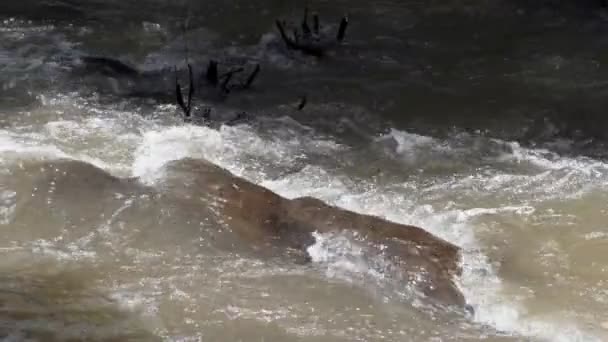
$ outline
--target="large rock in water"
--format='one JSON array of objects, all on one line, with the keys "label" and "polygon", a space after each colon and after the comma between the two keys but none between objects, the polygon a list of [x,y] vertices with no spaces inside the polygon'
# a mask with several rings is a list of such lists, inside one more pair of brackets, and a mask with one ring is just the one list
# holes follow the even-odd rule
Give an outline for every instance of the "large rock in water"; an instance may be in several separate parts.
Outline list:
[{"label": "large rock in water", "polygon": [[391,222],[378,217],[360,214],[329,205],[318,199],[307,197],[287,199],[263,187],[241,178],[220,167],[205,160],[185,159],[169,163],[166,167],[166,177],[164,182],[165,192],[186,199],[198,198],[207,205],[213,208],[223,219],[230,229],[242,236],[249,243],[277,246],[295,250],[304,251],[315,242],[313,232],[325,233],[345,230],[355,232],[369,242],[384,245],[384,254],[406,274],[411,275],[411,279],[424,279],[415,286],[426,295],[439,303],[464,307],[465,303],[463,296],[454,283],[453,278],[461,273],[459,264],[460,252],[458,247],[433,235],[418,227]]},{"label": "large rock in water", "polygon": [[[82,227],[81,220],[88,218],[92,220],[100,216],[100,211],[116,212],[118,205],[113,199],[116,194],[147,194],[153,199],[154,207],[140,209],[146,211],[170,207],[177,208],[174,212],[189,220],[201,220],[212,216],[240,238],[236,240],[260,253],[277,252],[290,256],[302,257],[307,254],[307,248],[315,243],[314,232],[323,233],[345,231],[356,233],[357,237],[374,245],[382,245],[381,252],[404,277],[408,283],[427,296],[432,302],[464,308],[466,302],[452,279],[460,273],[458,247],[435,236],[420,228],[391,222],[378,217],[360,214],[329,205],[317,199],[307,197],[287,199],[263,187],[246,180],[206,160],[184,159],[168,163],[164,168],[164,178],[153,188],[147,187],[133,178],[117,178],[89,164],[77,161],[64,161],[22,163],[15,172],[19,172],[20,177],[8,178],[20,183],[9,186],[24,190],[16,197],[23,214],[17,209],[14,227],[16,236],[23,230],[20,226],[39,221],[47,221],[47,226],[53,226],[49,219],[56,216],[58,228],[64,227],[66,223],[58,222],[73,216],[79,220],[69,227]],[[155,212],[143,213],[152,220],[157,220]],[[33,192],[49,196],[33,196]],[[49,210],[55,214],[50,216],[44,210]],[[99,200],[91,201],[91,194]],[[39,208],[33,212],[26,208]],[[31,195],[26,189],[33,189]],[[156,233],[171,234],[166,231]]]}]

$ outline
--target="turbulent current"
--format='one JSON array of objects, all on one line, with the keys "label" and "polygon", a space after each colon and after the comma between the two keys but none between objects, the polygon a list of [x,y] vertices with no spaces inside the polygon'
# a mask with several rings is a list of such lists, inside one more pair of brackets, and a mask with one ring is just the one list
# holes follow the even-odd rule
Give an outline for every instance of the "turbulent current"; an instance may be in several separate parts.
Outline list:
[{"label": "turbulent current", "polygon": [[[63,341],[67,340],[148,341],[608,341],[608,187],[608,163],[597,153],[580,153],[580,138],[542,135],[538,143],[512,138],[530,126],[486,128],[483,113],[455,125],[433,126],[435,121],[395,120],[395,113],[420,110],[399,103],[398,93],[416,89],[449,94],[466,92],[456,84],[428,86],[426,76],[418,73],[420,60],[395,60],[397,51],[411,53],[440,42],[431,39],[423,44],[413,36],[397,42],[410,26],[363,41],[364,30],[353,28],[351,44],[327,62],[284,54],[271,21],[254,27],[264,33],[255,39],[240,36],[223,45],[217,42],[237,34],[238,27],[211,28],[222,18],[231,18],[222,7],[207,17],[210,27],[194,25],[190,39],[192,58],[253,56],[263,65],[260,84],[245,99],[209,104],[227,112],[246,109],[252,118],[234,125],[203,126],[184,122],[173,100],[125,96],[101,74],[84,82],[72,73],[78,56],[114,53],[147,70],[182,62],[183,35],[174,26],[131,8],[115,8],[133,13],[125,35],[118,34],[115,13],[92,1],[91,9],[51,0],[32,14],[15,4],[0,21],[0,338],[7,341]],[[475,313],[463,315],[427,305],[416,293],[394,278],[386,261],[348,234],[316,234],[308,253],[312,262],[303,264],[254,253],[245,242],[217,232],[222,223],[206,214],[214,208],[198,208],[195,203],[158,201],[144,189],[164,190],[158,186],[168,175],[163,165],[184,158],[205,159],[287,198],[311,196],[346,209],[420,227],[462,248],[463,273],[456,281]],[[400,13],[414,25],[416,16],[395,2],[379,2],[376,15],[387,18],[383,25],[397,25],[392,13]],[[517,63],[529,62],[527,86],[546,72],[537,54],[523,56],[523,46]],[[273,1],[261,17],[295,14]],[[300,112],[293,108],[303,90],[309,94],[307,107]],[[77,160],[83,167],[59,170],[55,161]],[[320,2],[330,20],[341,7]],[[469,67],[458,64],[446,79],[454,80]],[[451,102],[445,105],[445,118],[458,114],[458,108]],[[131,178],[138,187],[115,183],[113,176]],[[406,81],[390,75],[395,67],[411,78]],[[573,57],[553,58],[554,63],[575,64]],[[236,12],[247,10],[228,0],[224,6]],[[435,51],[416,57],[431,65]],[[104,170],[104,176],[89,173],[88,164]],[[386,40],[396,50],[378,53]],[[519,101],[523,95],[500,93]],[[166,16],[182,16],[181,7]],[[405,88],[395,88],[400,81],[410,82]],[[437,17],[446,9],[436,4]],[[556,128],[547,122],[544,133]],[[83,11],[94,17],[83,21]],[[466,124],[478,121],[479,129]]]}]

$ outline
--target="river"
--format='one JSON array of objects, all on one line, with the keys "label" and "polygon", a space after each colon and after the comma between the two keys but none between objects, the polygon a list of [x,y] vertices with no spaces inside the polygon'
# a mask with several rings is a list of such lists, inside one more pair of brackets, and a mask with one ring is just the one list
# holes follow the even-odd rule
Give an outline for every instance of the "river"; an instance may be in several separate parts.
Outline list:
[{"label": "river", "polygon": [[[301,20],[303,2],[287,1],[40,1],[24,0],[0,5],[0,338],[9,341],[63,341],[67,340],[146,341],[608,341],[608,259],[602,258],[608,245],[608,171],[604,111],[608,92],[607,17],[593,2],[548,1],[532,6],[523,1],[308,1],[311,10],[319,11],[322,23],[335,26],[346,11],[350,22],[344,44],[321,60],[285,50],[274,27],[275,18]],[[208,160],[288,198],[311,196],[347,209],[421,227],[463,248],[463,274],[457,281],[475,314],[458,316],[427,305],[388,275],[380,256],[365,254],[365,247],[345,234],[319,235],[308,251],[313,263],[303,265],[254,255],[242,242],[223,239],[213,234],[219,223],[210,221],[194,208],[157,202],[144,191],[116,188],[110,178],[93,178],[83,172],[56,183],[54,160],[71,159],[95,166],[116,177],[138,177],[138,182],[154,188],[165,175],[161,170],[167,162],[190,157]],[[199,73],[207,60],[259,62],[262,71],[252,90],[207,104],[221,113],[248,112],[248,119],[236,124],[207,126],[184,122],[172,97],[130,96],[102,75],[84,76],[73,71],[80,56],[114,57],[145,71],[184,66],[186,56]],[[304,94],[308,100],[303,110],[295,109]]]}]

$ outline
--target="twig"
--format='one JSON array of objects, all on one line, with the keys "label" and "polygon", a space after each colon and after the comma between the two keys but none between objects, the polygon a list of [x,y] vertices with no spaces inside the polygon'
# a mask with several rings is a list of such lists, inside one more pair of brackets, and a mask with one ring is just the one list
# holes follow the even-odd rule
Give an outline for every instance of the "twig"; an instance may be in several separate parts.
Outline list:
[{"label": "twig", "polygon": [[283,23],[277,20],[276,25],[280,33],[283,40],[288,48],[290,49],[302,51],[304,53],[318,57],[322,57],[324,54],[324,50],[321,46],[314,44],[301,44],[288,37],[286,33],[284,28]]},{"label": "twig", "polygon": [[244,90],[245,89],[249,88],[257,77],[261,69],[259,64],[256,64],[256,66],[253,72],[252,72],[243,86]]},{"label": "twig", "polygon": [[193,78],[193,73],[192,68],[190,64],[188,64],[189,80],[189,90],[188,94],[187,105],[185,104],[183,94],[179,82],[178,78],[177,67],[175,68],[176,78],[176,96],[177,102],[183,112],[185,117],[188,118],[191,116],[192,103],[192,99],[194,91]]},{"label": "twig", "polygon": [[189,80],[189,85],[188,104],[188,112],[192,111],[191,110],[192,96],[193,98],[194,90],[195,90],[193,82],[193,72],[192,68],[190,64],[188,64]]},{"label": "twig", "polygon": [[308,21],[308,8],[306,7],[304,11],[304,15],[302,23],[302,30],[305,37],[310,37],[311,33],[310,26],[309,28]]},{"label": "twig", "polygon": [[234,74],[235,73],[228,73],[225,78],[223,84],[222,82],[221,88],[226,94],[230,92],[230,90],[228,87],[228,85],[231,79]]},{"label": "twig", "polygon": [[342,42],[345,36],[345,34],[348,24],[348,20],[347,16],[345,16],[341,19],[339,29],[338,28],[337,40],[338,42]]},{"label": "twig", "polygon": [[305,95],[301,97],[300,102],[297,107],[297,110],[301,111],[306,105],[307,103],[307,96]]},{"label": "twig", "polygon": [[[305,6],[304,15],[301,23],[302,35],[297,28],[293,28],[291,32],[292,36],[287,35],[285,22],[277,19],[275,22],[281,37],[288,49],[297,50],[309,55],[320,57],[324,56],[327,51],[337,44],[331,39],[321,39],[320,34],[320,21],[317,13],[313,14],[313,24],[314,36],[308,23],[309,9]],[[338,43],[343,43],[348,25],[348,18],[346,15],[341,18],[335,38]]]},{"label": "twig", "polygon": [[220,78],[231,77],[235,74],[245,71],[243,67],[237,67],[230,70],[221,75]]}]

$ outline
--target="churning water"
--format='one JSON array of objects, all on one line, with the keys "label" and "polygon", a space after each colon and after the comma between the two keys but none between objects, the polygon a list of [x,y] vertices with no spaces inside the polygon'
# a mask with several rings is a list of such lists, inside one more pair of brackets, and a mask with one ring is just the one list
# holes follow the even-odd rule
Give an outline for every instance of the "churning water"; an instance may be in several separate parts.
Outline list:
[{"label": "churning water", "polygon": [[[425,77],[417,74],[417,61],[391,59],[419,46],[414,37],[405,48],[389,34],[366,41],[371,45],[394,40],[386,56],[366,46],[353,28],[353,43],[326,65],[298,56],[290,57],[272,49],[272,22],[256,24],[265,34],[255,42],[239,36],[228,44],[229,57],[249,54],[267,65],[269,75],[243,104],[223,103],[222,110],[237,110],[242,105],[253,113],[251,120],[232,126],[206,127],[183,123],[174,104],[94,91],[71,77],[72,61],[80,55],[104,52],[132,58],[142,69],[180,63],[181,41],[168,23],[119,5],[113,11],[91,1],[92,10],[62,2],[48,2],[46,10],[57,20],[42,20],[15,5],[15,16],[3,18],[0,27],[0,65],[3,96],[0,111],[0,337],[8,341],[34,340],[303,341],[603,341],[608,339],[608,260],[602,257],[608,245],[608,164],[596,153],[580,156],[580,141],[567,137],[542,136],[542,144],[522,144],[493,126],[494,130],[433,126],[434,118],[410,129],[391,112],[418,110],[399,103],[374,103],[383,92],[393,99],[408,88],[426,89]],[[163,164],[188,157],[204,158],[288,198],[312,196],[347,209],[421,227],[463,248],[463,274],[457,282],[476,313],[467,317],[427,306],[406,285],[393,280],[384,261],[347,234],[315,235],[316,243],[308,249],[313,263],[301,265],[275,258],[260,258],[248,250],[245,242],[216,236],[217,223],[193,206],[157,201],[140,187],[117,186],[110,178],[92,178],[85,167],[74,169],[69,181],[56,181],[51,175],[67,171],[54,168],[53,160],[70,159],[97,166],[112,176],[138,177],[138,182],[154,188],[165,177]],[[250,27],[247,11],[237,3],[216,7],[207,17],[210,26],[201,25],[189,39],[202,41],[189,52],[200,57],[220,55],[219,41],[238,29],[228,25],[212,31],[219,17]],[[403,10],[399,2],[378,3],[376,14],[386,19],[381,26],[398,25],[391,11]],[[114,18],[117,10],[132,11],[125,37],[102,19]],[[314,86],[304,112],[292,109],[299,90]],[[393,86],[401,81],[388,73],[396,65],[414,79],[404,88]],[[292,13],[272,1],[262,13],[262,18]],[[434,91],[459,92],[458,87],[434,85]],[[445,117],[456,115],[458,108],[445,104]],[[94,17],[90,22],[73,18],[83,11]],[[457,79],[466,66],[459,65],[449,79]],[[339,7],[320,4],[323,9],[338,11]],[[534,55],[525,61],[538,61],[542,56]],[[432,56],[419,57],[432,65]],[[537,76],[547,71],[536,65]],[[406,24],[393,35],[407,31]],[[356,68],[358,59],[366,71]]]}]

